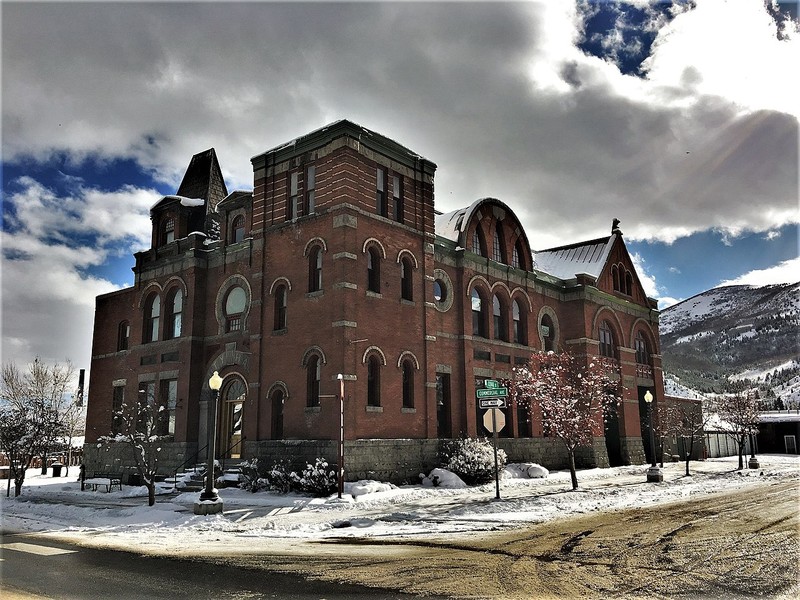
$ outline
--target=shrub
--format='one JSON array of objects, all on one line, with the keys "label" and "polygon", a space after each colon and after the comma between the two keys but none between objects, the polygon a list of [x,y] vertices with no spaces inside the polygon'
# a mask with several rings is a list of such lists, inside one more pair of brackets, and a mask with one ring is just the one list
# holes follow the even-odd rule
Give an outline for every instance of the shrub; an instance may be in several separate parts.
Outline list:
[{"label": "shrub", "polygon": [[238,465],[240,470],[239,483],[239,488],[256,493],[255,492],[269,488],[269,481],[263,477],[261,473],[261,468],[256,457],[252,459],[244,461]]},{"label": "shrub", "polygon": [[[494,451],[491,441],[484,439],[465,438],[448,443],[442,453],[442,460],[444,468],[456,474],[467,484],[480,484],[490,482],[494,477]],[[498,469],[503,469],[507,461],[506,453],[501,449],[497,449]]]},{"label": "shrub", "polygon": [[282,462],[275,463],[271,469],[267,474],[267,478],[270,490],[286,494],[292,490],[293,484],[293,475],[296,476],[296,474],[289,471],[288,467]]},{"label": "shrub", "polygon": [[327,470],[328,464],[323,458],[317,458],[314,466],[308,464],[302,475],[298,475],[294,472],[291,474],[295,488],[302,492],[308,493],[317,496],[326,496],[332,493],[337,487],[337,479],[335,470]]}]

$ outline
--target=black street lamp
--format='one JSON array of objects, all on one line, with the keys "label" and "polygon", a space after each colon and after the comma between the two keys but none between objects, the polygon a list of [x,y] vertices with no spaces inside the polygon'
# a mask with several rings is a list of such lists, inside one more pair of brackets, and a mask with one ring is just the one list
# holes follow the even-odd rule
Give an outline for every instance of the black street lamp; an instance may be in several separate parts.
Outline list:
[{"label": "black street lamp", "polygon": [[212,394],[212,399],[209,409],[211,411],[208,428],[206,486],[204,491],[200,493],[199,499],[194,505],[194,513],[200,515],[215,514],[223,511],[223,503],[214,484],[215,443],[216,435],[217,405],[218,395],[223,380],[216,370],[208,381]]},{"label": "black street lamp", "polygon": [[751,452],[751,456],[748,463],[748,469],[757,469],[760,467],[759,462],[755,455],[755,436],[752,431],[749,434],[749,439]]},{"label": "black street lamp", "polygon": [[648,407],[648,418],[650,445],[652,462],[647,472],[647,482],[663,482],[663,475],[662,471],[658,466],[656,462],[656,454],[655,439],[653,427],[652,410],[652,403],[654,398],[650,390],[647,390],[644,395],[644,399]]}]

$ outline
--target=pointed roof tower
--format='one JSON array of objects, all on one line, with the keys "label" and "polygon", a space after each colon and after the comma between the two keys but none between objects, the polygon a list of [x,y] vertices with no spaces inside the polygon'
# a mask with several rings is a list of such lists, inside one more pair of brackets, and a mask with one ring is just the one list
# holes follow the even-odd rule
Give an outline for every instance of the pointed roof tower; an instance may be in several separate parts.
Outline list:
[{"label": "pointed roof tower", "polygon": [[203,152],[193,155],[176,195],[181,197],[202,199],[206,201],[206,214],[215,213],[217,204],[223,200],[228,194],[214,147]]}]

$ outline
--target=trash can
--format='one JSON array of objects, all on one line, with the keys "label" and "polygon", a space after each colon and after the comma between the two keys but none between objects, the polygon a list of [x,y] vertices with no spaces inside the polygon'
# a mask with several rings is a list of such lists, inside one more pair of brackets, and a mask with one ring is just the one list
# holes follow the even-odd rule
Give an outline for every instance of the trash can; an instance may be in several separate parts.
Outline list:
[{"label": "trash can", "polygon": [[130,473],[128,476],[128,485],[133,486],[141,486],[142,484],[141,477],[139,473]]},{"label": "trash can", "polygon": [[51,464],[51,467],[53,471],[52,476],[55,477],[61,477],[61,472],[62,468],[64,465],[56,462]]}]

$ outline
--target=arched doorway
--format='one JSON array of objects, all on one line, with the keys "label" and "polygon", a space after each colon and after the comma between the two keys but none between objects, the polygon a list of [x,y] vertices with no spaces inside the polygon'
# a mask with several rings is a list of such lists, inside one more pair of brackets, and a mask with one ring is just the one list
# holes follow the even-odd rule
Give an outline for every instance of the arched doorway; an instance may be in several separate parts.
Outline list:
[{"label": "arched doorway", "polygon": [[242,428],[244,406],[247,391],[245,382],[240,377],[231,377],[223,389],[220,406],[220,415],[218,432],[217,457],[225,459],[232,458],[241,458],[243,445]]},{"label": "arched doorway", "polygon": [[272,393],[271,400],[271,413],[272,417],[271,424],[271,439],[283,439],[283,414],[285,398],[283,390],[277,389]]}]

